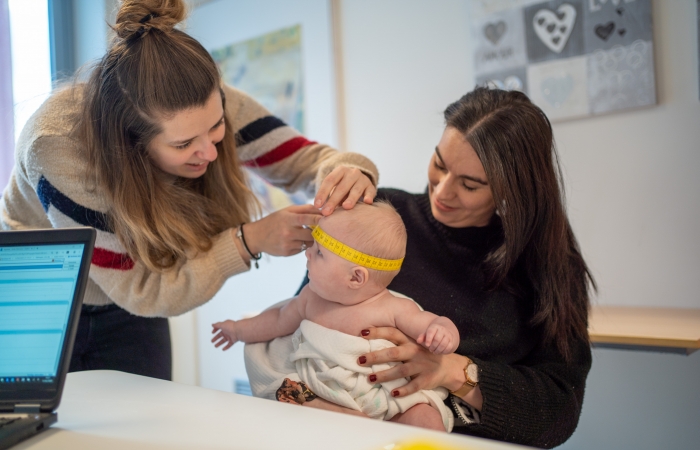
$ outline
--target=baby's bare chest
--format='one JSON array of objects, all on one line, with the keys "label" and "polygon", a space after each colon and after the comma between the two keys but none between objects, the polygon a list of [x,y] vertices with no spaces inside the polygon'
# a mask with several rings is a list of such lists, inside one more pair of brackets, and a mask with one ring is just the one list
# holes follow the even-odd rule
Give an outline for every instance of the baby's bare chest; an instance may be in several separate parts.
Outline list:
[{"label": "baby's bare chest", "polygon": [[342,332],[350,335],[359,336],[362,330],[371,327],[395,326],[394,316],[385,308],[378,305],[371,305],[366,307],[363,305],[347,306],[337,305],[323,306],[319,305],[309,309],[308,319],[324,327]]}]

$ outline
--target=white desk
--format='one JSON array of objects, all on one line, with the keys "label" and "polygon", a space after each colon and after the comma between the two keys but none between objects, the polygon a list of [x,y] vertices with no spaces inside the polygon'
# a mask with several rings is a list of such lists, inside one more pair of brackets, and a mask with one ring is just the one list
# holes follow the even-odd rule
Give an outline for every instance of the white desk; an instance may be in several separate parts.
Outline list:
[{"label": "white desk", "polygon": [[524,448],[493,441],[421,430],[417,428],[312,409],[112,371],[69,373],[58,413],[58,422],[48,430],[16,446],[12,450],[108,449],[295,449],[372,450],[391,449],[394,443],[422,437],[445,443],[445,448],[497,450]]}]

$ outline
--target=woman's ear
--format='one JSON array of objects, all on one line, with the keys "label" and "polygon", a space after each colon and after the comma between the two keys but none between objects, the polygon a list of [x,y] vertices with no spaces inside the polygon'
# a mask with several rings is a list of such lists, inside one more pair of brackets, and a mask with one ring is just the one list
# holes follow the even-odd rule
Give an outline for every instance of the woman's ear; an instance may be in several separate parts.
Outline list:
[{"label": "woman's ear", "polygon": [[369,275],[368,270],[364,267],[360,266],[356,266],[351,269],[351,278],[348,286],[352,289],[359,289],[363,287],[369,280]]}]

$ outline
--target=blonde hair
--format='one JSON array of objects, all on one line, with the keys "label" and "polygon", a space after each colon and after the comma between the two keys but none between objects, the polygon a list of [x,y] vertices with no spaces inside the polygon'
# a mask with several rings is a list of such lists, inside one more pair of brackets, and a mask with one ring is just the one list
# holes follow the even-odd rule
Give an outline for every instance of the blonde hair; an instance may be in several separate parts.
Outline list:
[{"label": "blonde hair", "polygon": [[163,130],[156,118],[168,117],[186,109],[202,108],[214,92],[220,92],[225,106],[226,99],[221,88],[218,68],[206,49],[192,37],[174,27],[187,16],[183,0],[123,0],[113,28],[116,35],[106,55],[97,63],[84,87],[84,102],[76,131],[78,139],[86,145],[88,164],[88,180],[104,192],[109,203],[109,225],[132,258],[142,262],[151,270],[162,271],[172,267],[180,260],[211,249],[213,237],[227,229],[250,220],[251,211],[258,212],[258,203],[247,184],[247,180],[236,153],[235,140],[230,118],[225,114],[225,138],[216,145],[218,158],[208,166],[206,173],[197,179],[172,178],[157,167],[149,156],[147,145]]},{"label": "blonde hair", "polygon": [[[359,202],[352,210],[345,210],[339,209],[325,220],[333,220],[334,226],[338,231],[338,236],[332,236],[347,245],[359,251],[375,257],[387,259],[399,259],[404,257],[406,252],[407,234],[405,226],[400,216],[389,202],[384,200],[379,200],[370,205]],[[384,271],[369,269],[370,280],[385,288],[400,271]]]}]

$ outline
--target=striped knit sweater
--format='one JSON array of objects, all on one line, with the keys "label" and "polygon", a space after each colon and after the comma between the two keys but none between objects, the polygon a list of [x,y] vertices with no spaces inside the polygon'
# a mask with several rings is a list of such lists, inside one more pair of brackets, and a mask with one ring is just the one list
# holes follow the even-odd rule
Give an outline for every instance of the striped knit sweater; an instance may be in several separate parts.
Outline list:
[{"label": "striped knit sweater", "polygon": [[[109,206],[102,192],[87,190],[84,183],[86,170],[83,146],[69,135],[74,125],[72,118],[80,107],[81,90],[79,86],[55,92],[30,119],[21,134],[17,145],[15,157],[16,164],[9,183],[0,200],[0,228],[7,230],[91,226],[97,229],[97,238],[84,303],[91,305],[115,304],[136,315],[151,317],[165,317],[184,313],[208,301],[230,276],[249,270],[237,251],[230,229],[214,237],[211,251],[180,262],[176,267],[162,273],[151,272],[141,263],[132,259],[107,225],[106,216]],[[229,86],[224,86],[227,115],[236,134],[237,152],[244,165],[273,184],[291,191],[303,190],[311,194],[328,172],[340,165],[358,168],[370,176],[376,185],[378,178],[376,167],[365,157],[352,153],[341,153],[327,146],[308,141],[296,131],[273,116],[249,96]]]}]

